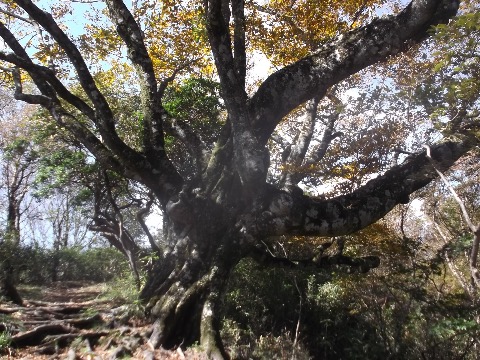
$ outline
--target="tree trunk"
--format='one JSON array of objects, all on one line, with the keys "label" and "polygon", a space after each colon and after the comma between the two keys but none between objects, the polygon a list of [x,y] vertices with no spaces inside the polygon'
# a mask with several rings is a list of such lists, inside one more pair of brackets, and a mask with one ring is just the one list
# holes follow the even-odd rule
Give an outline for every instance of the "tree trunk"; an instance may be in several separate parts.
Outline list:
[{"label": "tree trunk", "polygon": [[18,245],[20,242],[20,203],[17,198],[17,194],[13,194],[8,196],[8,201],[7,222],[6,233],[9,239],[14,245]]},{"label": "tree trunk", "polygon": [[0,297],[4,297],[8,300],[18,305],[23,305],[23,301],[16,288],[14,284],[14,268],[6,261],[2,266],[0,277]]},{"label": "tree trunk", "polygon": [[189,224],[174,225],[170,220],[166,229],[169,248],[164,255],[154,266],[139,297],[146,303],[147,312],[155,322],[150,344],[154,347],[162,346],[168,348],[179,346],[189,346],[198,341],[211,358],[222,359],[227,357],[221,343],[218,330],[219,324],[217,317],[218,307],[221,300],[231,271],[242,257],[233,226],[222,226],[222,216],[213,216],[215,212],[203,207],[197,207],[195,219],[190,219]]},{"label": "tree trunk", "polygon": [[6,241],[0,244],[6,247],[7,251],[6,256],[0,264],[0,295],[13,302],[19,305],[24,304],[15,286],[16,281],[16,271],[13,263],[10,258],[19,246],[20,242],[20,204],[21,202],[17,193],[11,189],[9,189],[6,225],[5,235]]}]

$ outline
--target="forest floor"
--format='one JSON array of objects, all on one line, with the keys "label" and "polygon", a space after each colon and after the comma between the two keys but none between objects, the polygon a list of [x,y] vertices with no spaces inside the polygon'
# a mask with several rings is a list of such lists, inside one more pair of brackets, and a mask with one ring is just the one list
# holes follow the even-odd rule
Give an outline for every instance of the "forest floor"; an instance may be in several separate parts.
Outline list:
[{"label": "forest floor", "polygon": [[154,349],[148,346],[147,341],[151,332],[149,323],[138,314],[133,308],[106,297],[105,284],[77,282],[60,282],[44,287],[21,286],[18,290],[24,301],[23,306],[0,302],[0,359],[74,360],[79,359],[97,360],[104,359],[111,360],[124,358],[152,360],[157,359],[206,359],[205,355],[192,349],[185,351],[178,349],[174,350]]}]

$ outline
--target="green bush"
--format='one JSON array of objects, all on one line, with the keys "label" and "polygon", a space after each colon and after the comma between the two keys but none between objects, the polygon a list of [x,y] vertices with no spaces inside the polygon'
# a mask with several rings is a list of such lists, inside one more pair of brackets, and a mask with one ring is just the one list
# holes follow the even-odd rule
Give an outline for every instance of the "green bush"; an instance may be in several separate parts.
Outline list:
[{"label": "green bush", "polygon": [[7,353],[11,343],[11,335],[7,331],[4,331],[0,332],[0,354],[2,354]]},{"label": "green bush", "polygon": [[[50,251],[50,258],[55,259],[58,264],[56,269],[51,268],[51,273],[57,271],[56,278],[60,281],[71,281],[82,280],[99,282],[103,282],[111,280],[119,274],[123,274],[128,269],[128,265],[122,254],[117,250],[113,248],[96,248],[85,250],[78,248],[66,248],[56,252]],[[50,263],[53,264],[51,259]]]},{"label": "green bush", "polygon": [[57,281],[86,281],[103,282],[111,280],[119,274],[125,273],[128,269],[128,265],[122,254],[115,249],[111,248],[94,248],[84,250],[78,247],[65,248],[57,251],[50,249],[45,249],[34,246],[16,246],[12,248],[11,244],[6,242],[0,245],[0,261],[3,265],[7,263],[13,266],[17,283],[40,285],[49,283],[54,280]]},{"label": "green bush", "polygon": [[[351,293],[351,281],[362,281],[365,277],[356,279],[349,275],[337,275],[327,272],[318,271],[313,273],[288,269],[263,269],[250,260],[246,259],[239,263],[232,276],[223,306],[223,323],[222,334],[227,348],[233,358],[272,359],[294,358],[301,359],[311,357],[315,359],[381,359],[388,358],[388,352],[380,340],[375,324],[362,314],[355,311],[356,294]],[[299,331],[296,335],[297,324]]]}]

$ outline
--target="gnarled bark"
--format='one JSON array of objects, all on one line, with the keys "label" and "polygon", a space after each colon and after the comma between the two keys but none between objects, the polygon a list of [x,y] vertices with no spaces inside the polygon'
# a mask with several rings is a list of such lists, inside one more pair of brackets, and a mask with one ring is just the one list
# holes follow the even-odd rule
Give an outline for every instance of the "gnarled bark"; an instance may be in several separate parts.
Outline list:
[{"label": "gnarled bark", "polygon": [[233,223],[230,230],[225,224],[229,224],[229,218],[218,214],[219,207],[214,203],[200,199],[192,199],[195,217],[186,228],[169,224],[167,231],[170,248],[154,267],[139,297],[146,302],[147,313],[155,320],[153,332],[149,343],[154,347],[161,345],[166,347],[187,346],[197,341],[214,359],[226,356],[219,340],[217,312],[217,307],[225,289],[230,272],[242,256],[242,250],[238,246],[239,236]]}]

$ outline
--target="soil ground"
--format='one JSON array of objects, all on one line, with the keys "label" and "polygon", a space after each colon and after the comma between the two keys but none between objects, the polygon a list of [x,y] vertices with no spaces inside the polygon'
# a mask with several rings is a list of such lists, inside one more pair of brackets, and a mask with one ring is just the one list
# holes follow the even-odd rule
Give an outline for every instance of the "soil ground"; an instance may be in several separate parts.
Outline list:
[{"label": "soil ground", "polygon": [[18,290],[24,301],[24,307],[0,302],[0,333],[5,332],[11,335],[11,345],[2,348],[0,341],[0,359],[22,359],[49,360],[58,359],[73,360],[80,359],[97,360],[106,359],[110,360],[123,358],[134,359],[206,359],[205,354],[192,350],[183,351],[179,349],[174,350],[152,349],[147,344],[150,326],[141,316],[136,316],[130,309],[119,302],[105,297],[106,285],[102,284],[75,281],[77,282],[60,282],[47,286],[20,286]]}]

